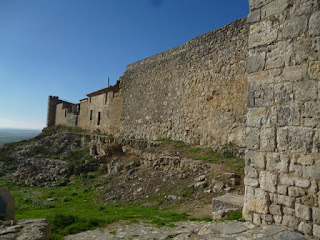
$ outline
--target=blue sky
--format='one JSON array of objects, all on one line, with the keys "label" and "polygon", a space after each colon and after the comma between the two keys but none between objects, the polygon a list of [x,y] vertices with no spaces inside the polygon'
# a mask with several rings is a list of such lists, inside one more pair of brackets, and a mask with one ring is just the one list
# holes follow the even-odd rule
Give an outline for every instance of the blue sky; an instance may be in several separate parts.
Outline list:
[{"label": "blue sky", "polygon": [[44,128],[46,121],[47,99],[50,94],[72,102],[77,102],[89,93],[106,87],[108,75],[113,85],[129,64],[184,43],[197,36],[225,25],[248,15],[249,11],[248,0],[95,0],[0,0],[0,127],[35,128]]}]

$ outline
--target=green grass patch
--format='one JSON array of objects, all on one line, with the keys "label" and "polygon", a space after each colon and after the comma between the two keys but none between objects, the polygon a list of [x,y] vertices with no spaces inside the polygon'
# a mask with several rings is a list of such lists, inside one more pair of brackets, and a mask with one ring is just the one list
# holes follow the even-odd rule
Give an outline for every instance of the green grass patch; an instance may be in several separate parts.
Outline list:
[{"label": "green grass patch", "polygon": [[[52,235],[51,239],[60,240],[67,234],[72,234],[101,227],[121,220],[125,220],[131,223],[142,221],[153,224],[159,227],[165,226],[174,227],[174,222],[188,220],[187,213],[178,213],[169,208],[159,207],[156,203],[155,206],[145,206],[141,203],[136,203],[130,204],[126,203],[106,204],[104,205],[94,186],[95,179],[78,177],[76,181],[59,187],[30,187],[6,181],[5,179],[0,179],[0,187],[7,187],[16,201],[16,220],[38,218],[46,218],[50,221],[52,228]],[[48,198],[56,198],[56,201],[47,201]]]},{"label": "green grass patch", "polygon": [[232,221],[237,220],[235,221],[240,221],[244,222],[245,220],[243,219],[242,212],[241,210],[237,211],[234,211],[229,213],[226,217],[222,218],[222,221]]}]

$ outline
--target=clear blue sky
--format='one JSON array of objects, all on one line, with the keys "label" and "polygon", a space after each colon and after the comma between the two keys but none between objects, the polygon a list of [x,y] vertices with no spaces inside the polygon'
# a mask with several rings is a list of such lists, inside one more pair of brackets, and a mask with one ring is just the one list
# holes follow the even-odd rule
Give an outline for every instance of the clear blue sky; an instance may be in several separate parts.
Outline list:
[{"label": "clear blue sky", "polygon": [[126,69],[126,65],[182,44],[197,36],[225,25],[248,15],[249,9],[248,0],[99,0],[0,0],[0,127],[37,128],[44,128],[46,121],[47,99],[50,94],[72,102],[77,102],[91,92],[106,87],[108,75],[113,85]]}]

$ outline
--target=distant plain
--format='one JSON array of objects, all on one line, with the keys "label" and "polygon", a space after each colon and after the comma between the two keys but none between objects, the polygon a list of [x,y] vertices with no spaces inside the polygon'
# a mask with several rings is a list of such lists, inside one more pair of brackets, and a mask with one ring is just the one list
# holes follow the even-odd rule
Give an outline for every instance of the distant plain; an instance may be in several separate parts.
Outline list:
[{"label": "distant plain", "polygon": [[20,129],[9,128],[0,128],[0,146],[6,143],[13,142],[15,142],[28,139],[33,137],[41,133],[41,130]]}]

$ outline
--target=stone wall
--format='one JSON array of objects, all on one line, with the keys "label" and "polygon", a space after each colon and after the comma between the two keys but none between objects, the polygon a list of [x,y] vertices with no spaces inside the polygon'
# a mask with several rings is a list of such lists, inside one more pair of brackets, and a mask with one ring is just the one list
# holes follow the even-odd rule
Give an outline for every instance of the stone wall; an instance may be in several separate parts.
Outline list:
[{"label": "stone wall", "polygon": [[251,13],[248,18],[250,29],[248,45],[249,50],[248,67],[248,109],[247,120],[246,153],[245,204],[243,213],[246,219],[258,224],[274,224],[281,225],[320,238],[320,152],[320,17],[320,0],[250,0]]},{"label": "stone wall", "polygon": [[247,76],[246,72],[247,54],[248,26],[245,19],[241,19],[222,28],[202,35],[190,41],[185,44],[132,64],[128,66],[123,78],[124,86],[124,103],[123,110],[124,118],[122,134],[124,138],[146,139],[151,140],[166,138],[184,141],[190,143],[211,146],[220,146],[232,142],[241,147],[245,147],[245,129],[247,89]]},{"label": "stone wall", "polygon": [[87,119],[89,118],[88,111],[88,100],[87,98],[85,99],[80,100],[79,114],[78,125],[81,128],[87,130]]}]

